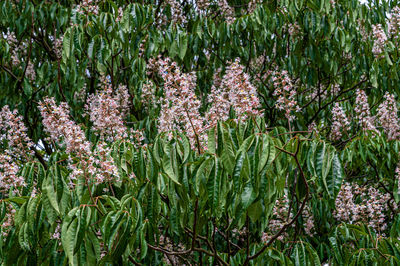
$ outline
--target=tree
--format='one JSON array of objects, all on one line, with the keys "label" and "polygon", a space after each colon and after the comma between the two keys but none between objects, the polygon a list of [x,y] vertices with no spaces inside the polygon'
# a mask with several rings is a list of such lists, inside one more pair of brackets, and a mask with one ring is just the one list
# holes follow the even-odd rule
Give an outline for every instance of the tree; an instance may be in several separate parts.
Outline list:
[{"label": "tree", "polygon": [[398,263],[399,150],[399,122],[396,98],[399,94],[398,59],[400,28],[400,10],[397,1],[371,1],[364,5],[357,1],[300,0],[292,1],[103,1],[95,0],[50,2],[5,0],[0,5],[0,81],[2,88],[0,95],[0,222],[0,260],[5,264],[198,264],[247,265],[278,264],[366,264],[370,261]]}]

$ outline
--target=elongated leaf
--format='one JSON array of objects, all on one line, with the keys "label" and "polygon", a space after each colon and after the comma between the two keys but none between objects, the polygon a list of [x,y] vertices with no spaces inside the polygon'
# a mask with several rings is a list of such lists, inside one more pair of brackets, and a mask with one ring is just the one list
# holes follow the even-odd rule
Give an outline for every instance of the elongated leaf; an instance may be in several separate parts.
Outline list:
[{"label": "elongated leaf", "polygon": [[211,205],[213,210],[215,210],[218,208],[220,188],[220,183],[222,171],[222,169],[220,169],[219,161],[217,157],[215,157],[214,162],[213,170],[211,172],[208,178],[207,186],[208,194],[208,199]]}]

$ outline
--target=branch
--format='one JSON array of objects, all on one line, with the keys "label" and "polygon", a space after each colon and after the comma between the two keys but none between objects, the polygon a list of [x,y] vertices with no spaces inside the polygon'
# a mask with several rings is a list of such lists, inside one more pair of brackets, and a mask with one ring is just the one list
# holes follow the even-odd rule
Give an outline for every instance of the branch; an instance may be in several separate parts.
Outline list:
[{"label": "branch", "polygon": [[258,252],[251,256],[245,261],[244,265],[248,265],[250,261],[256,258],[262,254],[281,234],[296,221],[303,211],[304,208],[309,196],[309,188],[306,177],[305,176],[303,170],[297,157],[299,151],[300,143],[300,138],[296,137],[298,141],[298,145],[295,153],[292,153],[276,146],[275,147],[279,150],[293,157],[298,168],[300,172],[300,175],[305,185],[306,190],[306,194],[301,206],[299,210],[295,216],[290,222],[285,224],[279,231],[279,232],[272,237]]}]

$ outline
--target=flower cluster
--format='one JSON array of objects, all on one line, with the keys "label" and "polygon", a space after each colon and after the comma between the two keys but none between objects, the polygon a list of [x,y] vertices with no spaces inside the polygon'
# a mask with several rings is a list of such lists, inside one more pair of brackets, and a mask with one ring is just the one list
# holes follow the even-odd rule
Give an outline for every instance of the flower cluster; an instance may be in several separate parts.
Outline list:
[{"label": "flower cluster", "polygon": [[342,136],[342,131],[346,132],[346,131],[350,130],[350,123],[345,113],[338,103],[335,103],[335,104],[332,110],[332,130],[331,135],[333,140],[339,140]]},{"label": "flower cluster", "polygon": [[62,55],[63,40],[63,36],[60,36],[60,37],[54,40],[53,48],[56,55],[58,59],[61,59]]},{"label": "flower cluster", "polygon": [[326,100],[329,96],[328,92],[328,88],[324,88],[322,85],[318,88],[316,88],[312,87],[309,95],[306,96],[306,99],[309,100],[313,101],[317,99],[318,97],[318,101],[320,99],[321,101]]},{"label": "flower cluster", "polygon": [[20,169],[17,163],[12,158],[10,155],[2,154],[0,154],[0,192],[5,193],[11,189],[12,188],[17,188],[22,187],[26,185],[23,177],[19,175],[18,174],[18,173]]},{"label": "flower cluster", "polygon": [[367,30],[365,24],[366,24],[365,20],[359,19],[357,20],[358,24],[357,26],[358,32],[359,32],[361,36],[361,40],[364,42],[368,40],[370,38],[371,32]]},{"label": "flower cluster", "polygon": [[309,205],[306,205],[303,211],[302,216],[303,220],[305,221],[304,228],[306,234],[310,236],[313,236],[315,232],[315,224],[314,217],[310,208]]},{"label": "flower cluster", "polygon": [[144,147],[148,146],[144,143],[145,139],[144,135],[142,130],[135,130],[131,128],[128,135],[129,135],[129,139],[132,144],[133,144],[136,149],[140,147]]},{"label": "flower cluster", "polygon": [[88,116],[89,114],[90,120],[93,124],[93,128],[102,140],[113,141],[121,139],[127,136],[127,129],[124,124],[121,107],[122,105],[125,109],[127,105],[126,98],[127,96],[126,87],[120,87],[121,93],[114,94],[111,85],[107,82],[103,82],[103,88],[95,93],[96,94],[89,95],[85,109]]},{"label": "flower cluster", "polygon": [[155,92],[155,88],[153,83],[150,79],[149,81],[145,83],[142,85],[141,96],[141,101],[145,108],[145,110],[153,109],[156,103]]},{"label": "flower cluster", "polygon": [[49,238],[59,240],[61,236],[61,228],[60,223],[57,223],[57,225],[53,234],[53,235]]},{"label": "flower cluster", "polygon": [[59,105],[57,105],[54,98],[44,98],[39,104],[39,109],[43,118],[43,124],[48,134],[50,134],[50,140],[64,144],[66,149],[67,153],[82,153],[89,154],[91,147],[89,140],[88,142],[83,131],[74,121],[70,119],[69,112],[69,108],[68,104],[63,102]]},{"label": "flower cluster", "polygon": [[[266,243],[284,226],[289,219],[293,218],[293,214],[291,211],[289,214],[289,200],[286,194],[281,198],[276,200],[275,204],[273,208],[272,217],[269,222],[268,227],[268,233],[264,232],[262,237],[262,241]],[[287,233],[282,233],[278,238],[278,240],[282,241],[288,236]]]},{"label": "flower cluster", "polygon": [[123,15],[123,11],[122,7],[119,7],[118,10],[116,20],[116,22],[120,22],[122,19]]},{"label": "flower cluster", "polygon": [[373,35],[374,41],[372,51],[375,56],[378,57],[383,53],[387,39],[386,33],[385,33],[381,24],[376,24],[378,25],[372,25]]},{"label": "flower cluster", "polygon": [[362,128],[364,131],[368,131],[377,132],[375,126],[373,125],[373,121],[371,116],[370,113],[370,108],[368,103],[368,99],[366,95],[365,91],[358,89],[356,91],[356,97],[355,106],[354,110],[356,114],[356,120],[357,118],[359,124]]},{"label": "flower cluster", "polygon": [[17,163],[17,160],[21,161],[25,161],[29,160],[29,157],[33,155],[32,148],[33,144],[27,134],[27,129],[24,124],[20,115],[19,117],[17,110],[11,111],[8,106],[4,106],[0,111],[0,145],[1,143],[8,148],[4,149],[4,153],[0,155],[0,191],[4,193],[8,191],[12,188],[16,189],[25,185],[24,178],[18,174],[20,169]]},{"label": "flower cluster", "polygon": [[399,192],[400,190],[400,162],[399,162],[395,170],[395,178],[397,182],[397,188]]},{"label": "flower cluster", "polygon": [[285,110],[285,116],[289,121],[293,121],[296,117],[291,112],[300,112],[301,110],[296,100],[297,93],[295,88],[292,83],[287,71],[282,71],[280,72],[276,71],[272,73],[272,80],[275,90],[273,95],[279,97],[276,103],[276,107],[280,110]]},{"label": "flower cluster", "polygon": [[81,14],[84,15],[96,15],[96,17],[99,13],[99,0],[83,0],[80,4],[76,6],[76,12]]},{"label": "flower cluster", "polygon": [[172,17],[171,19],[173,24],[186,23],[187,21],[187,19],[184,13],[183,14],[183,10],[179,1],[175,0],[168,0],[165,2],[170,5],[171,9],[171,13]]},{"label": "flower cluster", "polygon": [[[182,243],[177,243],[169,238],[169,237],[160,232],[160,235],[159,242],[162,247],[167,250],[182,251],[186,249]],[[163,257],[163,261],[166,265],[170,265],[172,262],[172,265],[182,265],[182,262],[178,256],[167,256],[165,253]]]},{"label": "flower cluster", "polygon": [[129,91],[126,85],[124,85],[120,84],[116,89],[114,97],[118,104],[118,109],[122,117],[124,117],[126,116],[128,112],[130,107],[131,97],[129,93]]},{"label": "flower cluster", "polygon": [[198,11],[202,11],[207,10],[210,5],[210,1],[208,0],[197,0],[196,2],[197,8],[200,10]]},{"label": "flower cluster", "polygon": [[384,96],[385,100],[384,102],[380,104],[378,110],[377,115],[378,119],[384,130],[389,140],[399,139],[398,138],[400,134],[400,121],[397,112],[398,112],[394,95],[387,92],[386,92]]},{"label": "flower cluster", "polygon": [[234,8],[233,8],[228,4],[227,0],[220,0],[219,2],[218,0],[218,5],[225,19],[225,20],[228,24],[232,24],[235,20],[235,12]]},{"label": "flower cluster", "polygon": [[380,192],[379,190],[371,186],[360,186],[355,183],[343,183],[336,200],[336,209],[333,215],[337,220],[350,223],[363,222],[367,222],[369,226],[379,233],[387,229],[387,223],[389,204],[393,204],[395,208],[397,208],[396,204],[391,199],[389,194]]},{"label": "flower cluster", "polygon": [[391,13],[389,25],[389,31],[392,36],[395,40],[398,40],[400,37],[400,7],[397,7],[393,8]]},{"label": "flower cluster", "polygon": [[14,219],[16,212],[16,210],[11,204],[7,204],[5,215],[4,219],[3,217],[3,222],[0,226],[1,231],[3,236],[6,237],[13,226],[14,224]]},{"label": "flower cluster", "polygon": [[192,148],[198,148],[205,147],[204,120],[201,116],[199,110],[201,103],[195,94],[196,80],[196,75],[193,73],[182,73],[180,69],[175,62],[173,62],[168,58],[164,60],[160,58],[157,62],[158,70],[159,75],[164,79],[164,96],[160,99],[161,109],[158,126],[159,132],[167,132],[171,135],[173,130],[177,130],[181,132],[185,132],[191,143]]},{"label": "flower cluster", "polygon": [[98,143],[94,151],[91,150],[91,143],[87,140],[83,130],[69,117],[69,107],[66,103],[56,104],[54,98],[46,98],[39,103],[39,109],[43,118],[43,122],[46,132],[50,134],[50,140],[61,144],[65,145],[66,151],[70,156],[69,163],[69,168],[73,171],[70,175],[70,186],[74,188],[74,184],[73,180],[83,176],[88,180],[88,175],[94,177],[97,184],[113,180],[118,179],[118,172],[116,167],[110,154],[110,149],[102,142]]},{"label": "flower cluster", "polygon": [[284,25],[284,29],[287,29],[289,36],[290,36],[294,38],[301,35],[301,28],[297,21],[293,23],[289,23]]},{"label": "flower cluster", "polygon": [[14,32],[12,32],[8,31],[6,35],[6,40],[9,46],[11,47],[12,51],[11,57],[12,59],[12,65],[14,66],[18,66],[21,62],[18,56],[19,48],[20,48],[19,43]]},{"label": "flower cluster", "polygon": [[[12,66],[16,67],[20,66],[22,62],[19,56],[23,55],[27,52],[28,48],[26,43],[24,42],[19,42],[16,38],[16,36],[14,32],[10,32],[8,31],[6,35],[6,39],[8,44],[10,45],[12,52],[11,51]],[[31,81],[35,80],[36,78],[36,73],[34,67],[34,66],[31,60],[28,60],[25,64],[25,76]]]},{"label": "flower cluster", "polygon": [[247,10],[249,14],[254,12],[258,5],[259,4],[263,2],[260,0],[250,0],[248,4],[248,6]]},{"label": "flower cluster", "polygon": [[239,59],[237,59],[228,66],[226,73],[221,80],[216,78],[210,94],[208,98],[208,103],[211,103],[211,106],[205,117],[213,127],[218,120],[227,120],[229,116],[229,112],[231,107],[235,112],[238,121],[243,121],[250,117],[259,116],[263,114],[260,110],[261,105],[257,96],[257,89],[251,84],[249,75],[244,71],[244,67],[239,64]]},{"label": "flower cluster", "polygon": [[7,105],[0,110],[0,142],[6,142],[9,149],[5,150],[5,153],[11,156],[16,159],[22,160],[23,159],[27,160],[29,155],[33,155],[33,152],[29,149],[33,146],[33,142],[30,139],[27,134],[27,129],[25,125],[22,120],[23,120],[22,116],[18,115],[18,111],[16,110],[11,111]]},{"label": "flower cluster", "polygon": [[[186,23],[187,19],[184,13],[180,2],[176,0],[168,0],[163,2],[162,1],[161,7],[162,5],[161,13],[157,15],[157,25],[158,27],[168,25],[171,23],[173,24],[177,24]],[[169,21],[166,13],[168,9],[168,7],[170,8],[170,11],[171,17]]]}]

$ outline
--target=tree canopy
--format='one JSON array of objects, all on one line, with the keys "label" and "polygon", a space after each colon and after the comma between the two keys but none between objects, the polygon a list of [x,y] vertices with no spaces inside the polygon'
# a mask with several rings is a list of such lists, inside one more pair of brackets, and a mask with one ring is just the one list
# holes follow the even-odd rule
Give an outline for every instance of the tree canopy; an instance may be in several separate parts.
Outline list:
[{"label": "tree canopy", "polygon": [[0,7],[0,264],[100,265],[111,264],[134,265],[319,265],[323,264],[342,265],[400,264],[399,216],[400,184],[400,123],[397,106],[399,94],[400,2],[379,0],[362,3],[357,0],[206,0],[128,1],[92,0],[70,1],[2,0]]}]

